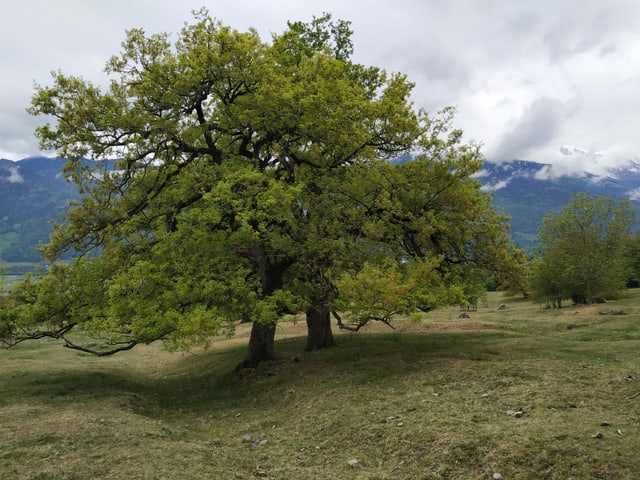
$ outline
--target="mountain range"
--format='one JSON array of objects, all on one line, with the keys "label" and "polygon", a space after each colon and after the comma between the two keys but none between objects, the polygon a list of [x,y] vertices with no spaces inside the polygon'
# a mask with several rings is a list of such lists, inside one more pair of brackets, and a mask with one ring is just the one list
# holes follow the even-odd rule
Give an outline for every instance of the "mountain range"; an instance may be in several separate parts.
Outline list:
[{"label": "mountain range", "polygon": [[[625,197],[635,202],[640,199],[640,164],[629,163],[626,168],[608,171],[607,175],[597,175],[586,172],[567,174],[550,165],[529,161],[515,160],[507,163],[485,163],[484,167],[476,176],[482,184],[482,190],[492,193],[494,206],[509,215],[513,240],[518,246],[527,249],[535,246],[537,233],[542,219],[547,213],[558,210],[565,206],[576,192],[585,191],[593,195],[606,195],[618,199]],[[60,158],[30,157],[17,162],[0,159],[0,262],[40,262],[40,254],[35,250],[38,245],[48,241],[52,220],[59,221],[70,200],[79,198],[76,186],[65,181],[61,170],[66,160]]]},{"label": "mountain range", "polygon": [[60,220],[62,212],[67,208],[69,200],[78,198],[77,186],[65,181],[62,174],[62,167],[65,163],[65,159],[40,157],[32,157],[16,162],[0,158],[0,262],[41,262],[41,256],[35,249],[40,244],[48,241],[51,230],[51,220]]},{"label": "mountain range", "polygon": [[598,175],[583,171],[570,173],[557,166],[521,160],[499,163],[486,162],[483,168],[476,176],[482,183],[482,190],[493,193],[493,205],[504,210],[510,217],[512,237],[515,243],[522,248],[527,249],[537,245],[537,234],[544,216],[548,213],[558,211],[569,203],[576,192],[586,192],[594,196],[609,196],[617,200],[626,198],[637,204],[640,199],[640,164],[631,161],[623,168],[609,169],[605,175]]}]

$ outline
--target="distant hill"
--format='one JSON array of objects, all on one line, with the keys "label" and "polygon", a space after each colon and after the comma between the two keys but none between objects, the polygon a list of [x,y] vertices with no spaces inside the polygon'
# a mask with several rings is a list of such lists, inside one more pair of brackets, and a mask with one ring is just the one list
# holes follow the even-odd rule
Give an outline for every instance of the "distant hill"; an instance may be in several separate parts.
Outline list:
[{"label": "distant hill", "polygon": [[576,174],[559,176],[557,170],[550,165],[527,161],[516,160],[511,162],[499,164],[487,162],[477,177],[483,184],[483,190],[494,193],[493,203],[496,207],[501,208],[511,217],[512,236],[515,243],[524,248],[535,246],[537,242],[537,234],[543,218],[547,213],[557,211],[569,203],[574,194],[578,192],[586,192],[592,195],[610,196],[617,200],[627,198],[635,202],[640,196],[640,170],[637,164],[631,162],[626,169],[611,170],[609,175],[599,176],[584,171]]},{"label": "distant hill", "polygon": [[34,157],[16,162],[0,159],[0,260],[7,262],[40,262],[41,256],[35,249],[39,244],[47,242],[51,231],[50,220],[60,220],[61,213],[67,208],[69,200],[78,197],[77,186],[64,181],[61,170],[65,160],[56,158]]},{"label": "distant hill", "polygon": [[[512,162],[499,164],[488,162],[477,176],[483,185],[483,190],[493,192],[495,206],[504,210],[511,218],[512,235],[515,242],[522,248],[535,247],[537,234],[542,218],[549,212],[558,210],[565,206],[576,192],[585,191],[595,195],[609,195],[616,199],[624,197],[634,200],[640,197],[640,170],[637,165],[629,163],[628,168],[613,171],[607,176],[598,176],[584,172],[571,176],[558,176],[551,166],[534,162],[517,160]],[[69,201],[79,197],[76,186],[65,181],[61,171],[65,160],[57,158],[33,157],[16,162],[0,159],[0,262],[39,262],[41,258],[35,247],[48,241],[51,230],[50,220],[59,220]]]}]

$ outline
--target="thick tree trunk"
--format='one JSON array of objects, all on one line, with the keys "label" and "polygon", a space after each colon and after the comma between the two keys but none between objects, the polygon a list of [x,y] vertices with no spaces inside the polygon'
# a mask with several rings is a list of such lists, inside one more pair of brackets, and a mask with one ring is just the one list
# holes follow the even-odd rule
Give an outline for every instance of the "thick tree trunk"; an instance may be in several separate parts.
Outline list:
[{"label": "thick tree trunk", "polygon": [[261,361],[272,360],[276,359],[274,346],[275,330],[275,324],[268,324],[257,322],[253,322],[247,355],[246,359],[237,367],[237,369],[248,368],[256,368]]},{"label": "thick tree trunk", "polygon": [[[248,368],[255,368],[261,361],[273,360],[276,358],[275,353],[274,341],[275,337],[275,323],[262,323],[258,321],[254,321],[252,327],[246,359],[238,365],[237,369]],[[282,287],[283,281],[283,274],[291,263],[291,259],[284,259],[278,262],[270,263],[264,247],[254,247],[243,252],[253,258],[256,262],[257,270],[260,276],[262,289],[262,295],[267,296],[271,295],[278,289]]]},{"label": "thick tree trunk", "polygon": [[329,309],[325,307],[316,307],[306,311],[306,318],[308,333],[306,351],[318,350],[336,345],[335,344],[331,328],[330,313]]}]

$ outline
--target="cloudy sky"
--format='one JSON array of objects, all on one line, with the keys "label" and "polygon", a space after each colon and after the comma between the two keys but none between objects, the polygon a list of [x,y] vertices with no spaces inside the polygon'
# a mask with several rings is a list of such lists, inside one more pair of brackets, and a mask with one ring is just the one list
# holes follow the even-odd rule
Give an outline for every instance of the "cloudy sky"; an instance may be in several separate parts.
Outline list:
[{"label": "cloudy sky", "polygon": [[26,114],[34,84],[48,85],[53,69],[99,83],[106,81],[102,66],[111,55],[118,53],[127,28],[142,27],[147,33],[178,32],[185,21],[192,20],[191,11],[204,6],[222,22],[242,31],[254,26],[265,40],[286,27],[286,20],[308,20],[329,11],[336,18],[352,21],[356,61],[406,73],[415,84],[414,105],[432,112],[450,104],[457,107],[456,125],[464,130],[466,137],[482,143],[486,158],[497,163],[517,158],[553,164],[560,170],[586,169],[597,173],[605,166],[640,158],[640,0],[627,0],[304,0],[17,0],[0,2],[0,157],[15,160],[41,153],[32,132],[40,120]]}]

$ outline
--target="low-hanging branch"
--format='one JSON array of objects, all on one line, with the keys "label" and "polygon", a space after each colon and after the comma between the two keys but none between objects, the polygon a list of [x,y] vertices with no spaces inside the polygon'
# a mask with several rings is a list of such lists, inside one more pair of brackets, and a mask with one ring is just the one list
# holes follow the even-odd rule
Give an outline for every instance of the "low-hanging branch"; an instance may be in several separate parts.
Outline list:
[{"label": "low-hanging branch", "polygon": [[27,340],[37,340],[45,338],[51,338],[64,341],[64,347],[102,357],[129,350],[141,343],[152,343],[156,341],[165,339],[171,334],[173,330],[169,329],[153,337],[144,339],[144,342],[138,339],[118,340],[112,340],[106,341],[104,345],[113,348],[97,349],[91,344],[85,346],[77,344],[66,336],[79,323],[73,322],[54,330],[38,330],[30,332],[26,331],[20,332],[16,330],[9,332],[9,334],[0,338],[0,345],[7,349],[11,348]]},{"label": "low-hanging branch", "polygon": [[168,328],[155,336],[142,339],[114,340],[108,340],[105,344],[110,347],[115,347],[109,349],[99,350],[89,345],[85,346],[80,345],[63,336],[61,339],[65,342],[64,347],[71,349],[80,351],[97,356],[109,356],[119,352],[130,350],[137,345],[141,343],[149,344],[157,341],[166,339],[174,331],[172,328]]},{"label": "low-hanging branch", "polygon": [[65,341],[64,347],[71,349],[80,351],[91,354],[97,356],[109,356],[122,351],[130,350],[138,344],[139,342],[133,340],[125,342],[115,342],[110,345],[120,345],[110,350],[97,350],[90,347],[76,344],[65,337],[61,337]]},{"label": "low-hanging branch", "polygon": [[20,333],[16,331],[10,332],[8,336],[4,337],[0,337],[0,344],[2,344],[4,348],[10,348],[15,346],[24,341],[31,340],[37,340],[45,338],[64,339],[64,335],[74,328],[77,324],[77,322],[73,322],[63,326],[56,330],[38,330],[31,332],[24,331]]},{"label": "low-hanging branch", "polygon": [[392,329],[396,329],[391,323],[390,318],[383,317],[379,317],[371,316],[361,320],[357,323],[351,324],[345,324],[342,320],[341,316],[335,311],[331,312],[336,319],[338,327],[343,330],[349,330],[347,331],[357,332],[363,327],[370,321],[378,321],[388,326]]}]

